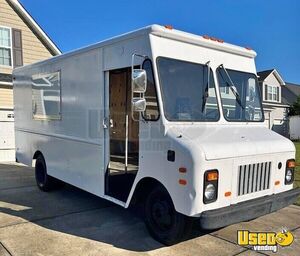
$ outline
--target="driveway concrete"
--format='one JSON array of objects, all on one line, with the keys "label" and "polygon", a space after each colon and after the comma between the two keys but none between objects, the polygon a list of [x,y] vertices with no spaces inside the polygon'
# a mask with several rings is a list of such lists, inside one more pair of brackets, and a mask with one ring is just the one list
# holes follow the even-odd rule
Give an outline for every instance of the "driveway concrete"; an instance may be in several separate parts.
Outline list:
[{"label": "driveway concrete", "polygon": [[195,256],[202,255],[264,255],[236,244],[237,230],[246,229],[253,231],[279,231],[284,227],[292,231],[296,239],[290,248],[279,248],[277,255],[300,255],[300,207],[291,206],[274,213],[249,222],[245,222],[234,225],[209,233],[203,233],[195,226],[189,240],[170,247],[166,247],[152,239],[149,235],[141,218],[134,209],[127,210],[83,191],[68,185],[59,190],[48,193],[40,192],[35,185],[33,169],[15,164],[0,164],[0,256],[21,255],[37,255],[41,256],[48,255],[78,255],[82,256],[87,255],[157,255],[161,256],[170,255],[191,255]]}]

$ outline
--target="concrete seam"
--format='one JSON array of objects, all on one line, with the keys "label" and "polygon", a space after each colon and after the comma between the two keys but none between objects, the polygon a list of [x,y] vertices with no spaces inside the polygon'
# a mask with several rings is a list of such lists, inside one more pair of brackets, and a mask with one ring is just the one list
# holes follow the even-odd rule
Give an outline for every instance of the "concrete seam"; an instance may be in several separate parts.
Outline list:
[{"label": "concrete seam", "polygon": [[13,256],[13,255],[4,244],[0,241],[0,244],[9,255]]},{"label": "concrete seam", "polygon": [[[207,234],[209,235],[219,239],[230,243],[242,248],[244,248],[247,250],[244,250],[234,255],[237,255],[246,251],[254,251],[252,250],[251,249],[240,245],[236,243],[226,239],[218,236],[217,235]],[[267,254],[260,252],[256,251],[254,252],[259,253],[263,255],[267,255],[268,256]]]}]

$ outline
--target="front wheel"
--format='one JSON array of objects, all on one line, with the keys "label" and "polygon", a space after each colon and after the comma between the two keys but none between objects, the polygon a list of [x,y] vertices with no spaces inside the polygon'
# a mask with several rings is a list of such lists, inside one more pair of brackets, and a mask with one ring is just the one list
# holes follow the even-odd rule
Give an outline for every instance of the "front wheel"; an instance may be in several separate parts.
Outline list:
[{"label": "front wheel", "polygon": [[39,155],[36,160],[35,167],[35,175],[36,183],[39,189],[45,192],[47,192],[53,189],[58,187],[60,183],[59,181],[52,177],[47,174],[47,170],[46,163],[43,156],[41,155]]},{"label": "front wheel", "polygon": [[185,238],[190,233],[192,225],[192,220],[188,217],[176,212],[172,201],[166,189],[161,186],[157,186],[150,192],[146,199],[145,206],[145,222],[150,234],[158,241],[166,245],[172,245],[179,242]]}]

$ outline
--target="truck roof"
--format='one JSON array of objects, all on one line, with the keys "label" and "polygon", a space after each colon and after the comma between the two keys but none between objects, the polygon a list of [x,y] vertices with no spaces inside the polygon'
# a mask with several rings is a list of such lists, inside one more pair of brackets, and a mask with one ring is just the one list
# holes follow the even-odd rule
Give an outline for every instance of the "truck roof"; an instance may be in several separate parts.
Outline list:
[{"label": "truck roof", "polygon": [[[55,60],[69,56],[75,55],[84,52],[101,47],[140,36],[150,34],[157,36],[187,43],[201,46],[207,48],[213,49],[238,55],[247,57],[252,58],[256,57],[256,52],[249,48],[235,45],[227,43],[222,40],[215,38],[206,36],[202,36],[174,29],[169,26],[163,26],[155,24],[149,26],[120,35],[104,40],[94,44],[65,53],[64,54],[52,57],[50,59],[42,61],[29,65],[28,66],[34,65],[38,63],[48,62],[50,60]],[[18,67],[20,68],[15,69],[22,69],[22,67]]]},{"label": "truck roof", "polygon": [[222,51],[231,53],[252,58],[256,57],[256,52],[251,49],[247,47],[243,47],[227,43],[222,40],[204,35],[204,36],[197,35],[190,33],[174,29],[167,26],[153,25],[148,27],[151,34],[171,39],[197,45],[204,47]]}]

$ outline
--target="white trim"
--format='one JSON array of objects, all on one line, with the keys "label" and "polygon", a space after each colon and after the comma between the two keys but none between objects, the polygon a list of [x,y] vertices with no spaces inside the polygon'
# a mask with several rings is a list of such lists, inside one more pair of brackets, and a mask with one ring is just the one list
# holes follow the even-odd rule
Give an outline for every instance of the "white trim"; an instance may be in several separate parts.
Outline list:
[{"label": "white trim", "polygon": [[14,65],[13,60],[13,49],[12,34],[12,28],[10,27],[5,26],[1,25],[0,24],[0,28],[8,29],[10,34],[10,47],[2,46],[0,46],[0,48],[9,49],[10,49],[11,57],[10,55],[11,59],[11,65],[0,65],[0,67],[7,68],[12,68],[12,70]]},{"label": "white trim", "polygon": [[25,9],[18,1],[19,0],[5,0],[8,1],[10,3],[19,11],[24,15],[24,17],[29,24],[34,28],[36,33],[41,37],[44,38],[47,45],[52,51],[58,55],[62,54],[61,53],[61,52],[58,48],[53,42],[41,28],[30,15]]},{"label": "white trim", "polygon": [[276,102],[272,103],[273,102],[262,102],[264,108],[264,105],[278,107],[286,108],[291,106],[288,105],[284,105],[277,102],[277,105]]},{"label": "white trim", "polygon": [[6,82],[0,81],[0,85],[4,85],[13,86],[13,83],[11,82]]},{"label": "white trim", "polygon": [[284,85],[285,85],[285,83],[283,79],[281,77],[279,73],[276,69],[275,69],[271,72],[275,74],[275,76],[279,82],[281,86]]},{"label": "white trim", "polygon": [[284,81],[277,70],[275,69],[273,69],[265,78],[263,81],[260,82],[264,82],[270,75],[274,73],[275,78],[277,79],[281,86],[284,85],[286,85]]}]

